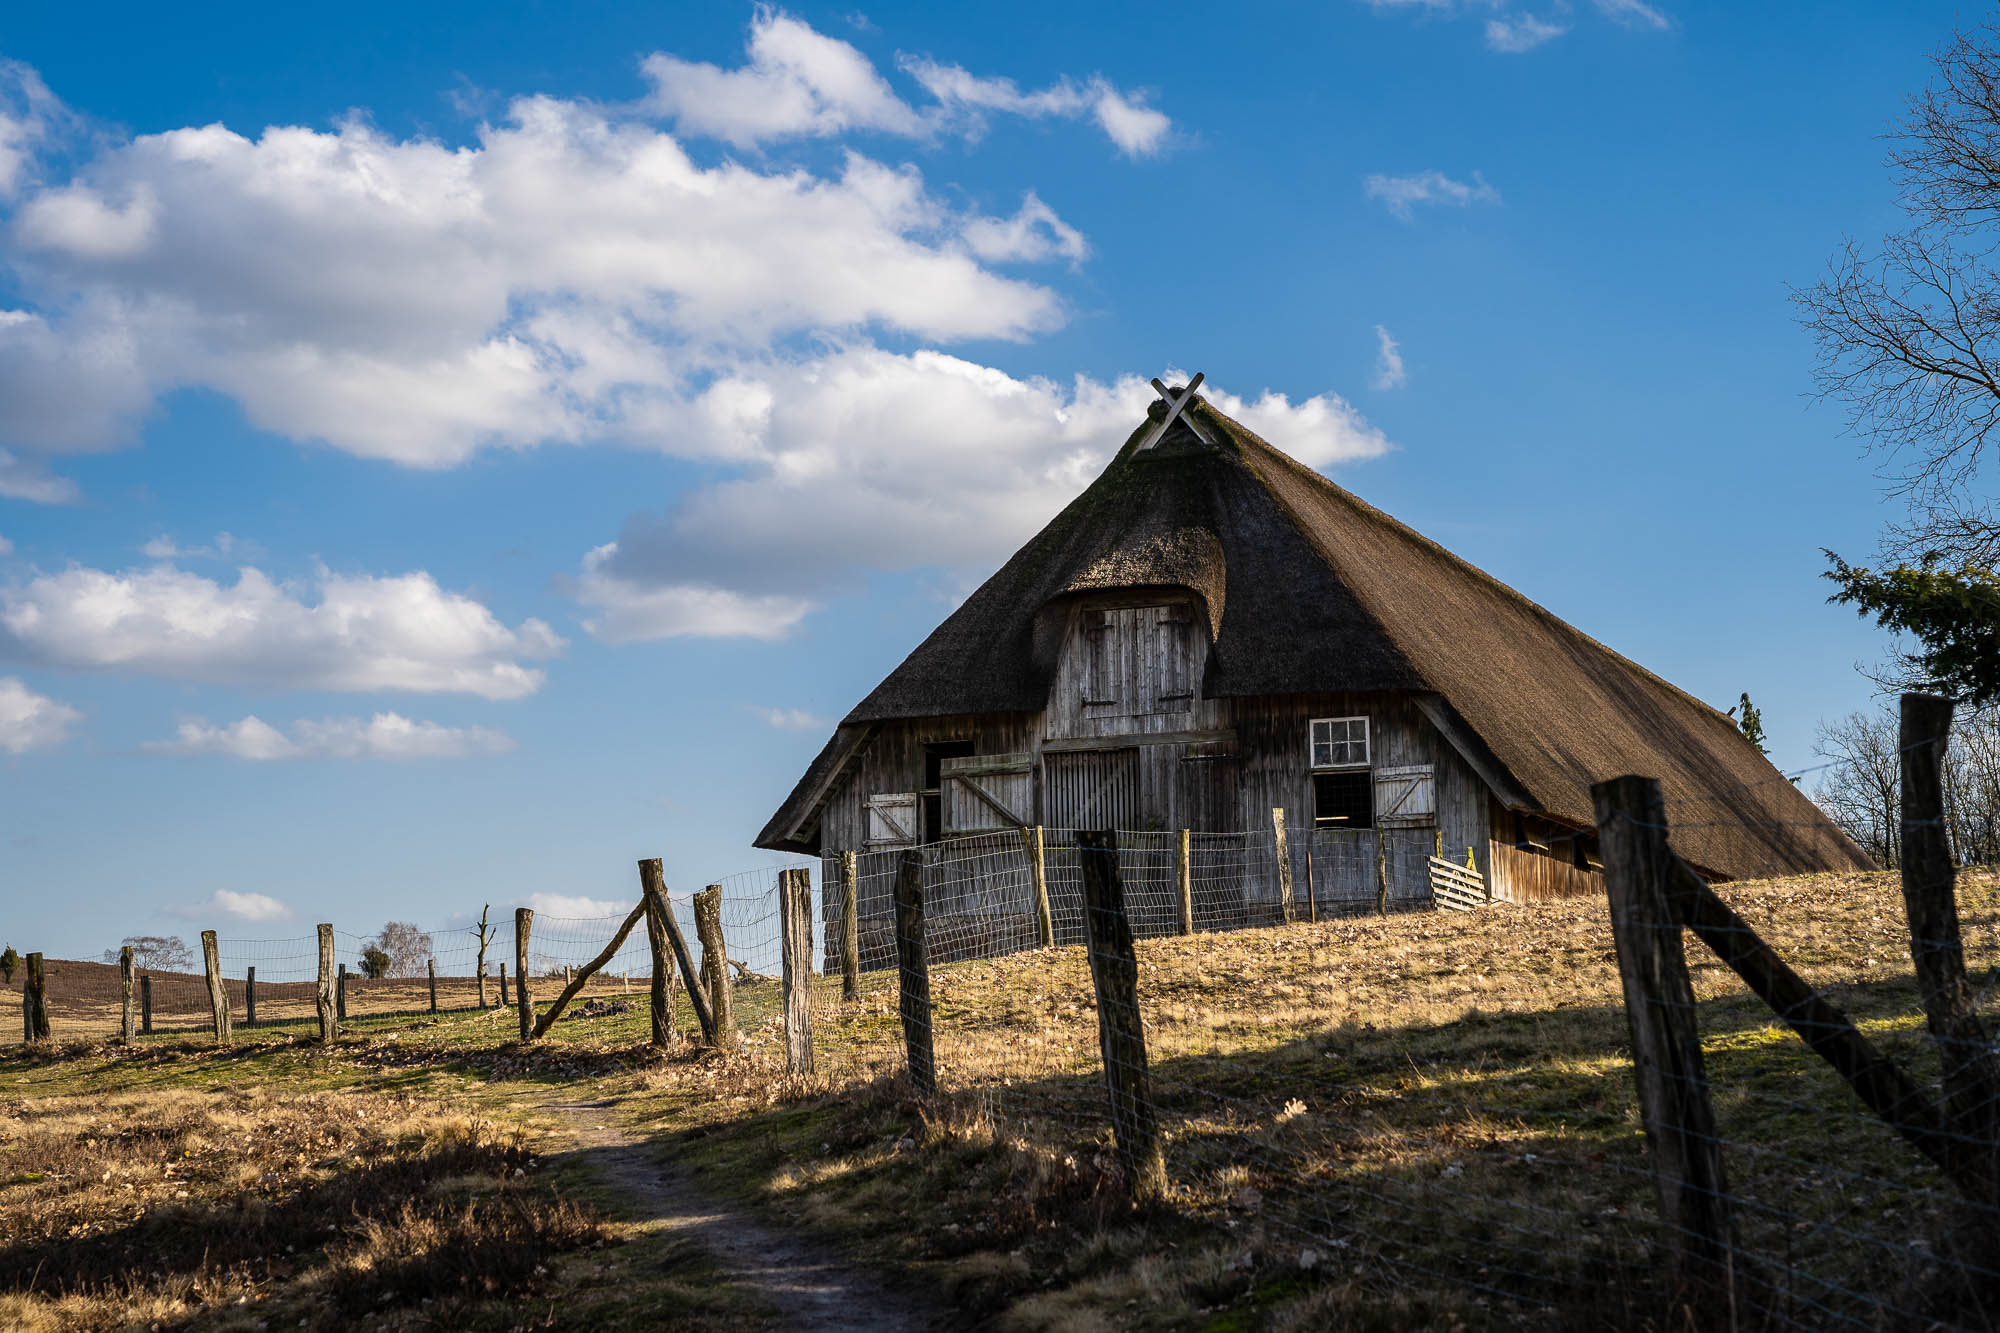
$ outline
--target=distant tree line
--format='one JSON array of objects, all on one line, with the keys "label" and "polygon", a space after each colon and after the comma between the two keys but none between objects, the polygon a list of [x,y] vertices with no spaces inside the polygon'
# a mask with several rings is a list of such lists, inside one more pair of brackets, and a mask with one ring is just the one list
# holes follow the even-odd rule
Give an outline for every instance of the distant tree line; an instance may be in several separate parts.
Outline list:
[{"label": "distant tree line", "polygon": [[[1857,712],[1819,728],[1815,751],[1829,762],[1811,796],[1830,818],[1885,869],[1900,865],[1900,744],[1898,719],[1886,710],[1872,713]],[[1944,759],[1945,817],[1955,858],[1961,865],[2000,866],[2000,707],[1962,713],[1955,721]]]}]

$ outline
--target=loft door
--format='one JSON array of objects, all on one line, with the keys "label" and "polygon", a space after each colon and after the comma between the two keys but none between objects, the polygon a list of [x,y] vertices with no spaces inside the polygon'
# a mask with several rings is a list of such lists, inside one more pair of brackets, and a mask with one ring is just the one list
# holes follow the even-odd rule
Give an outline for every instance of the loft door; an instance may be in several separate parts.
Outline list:
[{"label": "loft door", "polygon": [[1044,824],[1057,829],[1133,829],[1141,826],[1140,771],[1138,749],[1046,753],[1044,757]]}]

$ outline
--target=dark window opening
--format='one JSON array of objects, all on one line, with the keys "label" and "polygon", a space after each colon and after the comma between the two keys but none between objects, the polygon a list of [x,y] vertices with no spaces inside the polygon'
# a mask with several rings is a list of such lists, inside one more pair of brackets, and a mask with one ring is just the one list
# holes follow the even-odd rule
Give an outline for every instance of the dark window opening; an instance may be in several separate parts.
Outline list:
[{"label": "dark window opening", "polygon": [[922,829],[921,841],[927,844],[939,841],[942,830],[941,776],[943,760],[973,756],[976,751],[975,743],[970,740],[929,743],[924,746],[924,780],[920,795]]},{"label": "dark window opening", "polygon": [[1373,825],[1373,780],[1369,770],[1314,774],[1315,826],[1338,828],[1367,828]]}]

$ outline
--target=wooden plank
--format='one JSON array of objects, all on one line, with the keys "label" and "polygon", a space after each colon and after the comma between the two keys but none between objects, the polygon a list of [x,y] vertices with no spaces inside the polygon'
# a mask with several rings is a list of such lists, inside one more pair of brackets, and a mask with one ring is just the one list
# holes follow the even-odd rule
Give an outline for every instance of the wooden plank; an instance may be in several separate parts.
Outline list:
[{"label": "wooden plank", "polygon": [[778,890],[780,898],[783,1012],[788,1071],[795,1076],[810,1075],[814,1069],[811,993],[812,979],[811,897],[809,872],[803,869],[788,869],[780,872]]},{"label": "wooden plank", "polygon": [[1678,1292],[1696,1308],[1730,1315],[1715,1322],[1733,1328],[1736,1278],[1729,1192],[1695,1017],[1695,1003],[1683,948],[1680,916],[1671,902],[1664,802],[1656,780],[1625,776],[1592,786],[1607,873],[1611,919],[1633,1048],[1634,1072],[1663,1222],[1661,1238]]},{"label": "wooden plank", "polygon": [[903,851],[895,884],[896,941],[899,973],[899,1010],[905,1041],[907,1066],[912,1085],[919,1095],[930,1096],[936,1092],[932,1005],[929,981],[923,894],[923,853],[914,848]]},{"label": "wooden plank", "polygon": [[200,932],[204,969],[211,1006],[211,1023],[213,1035],[218,1044],[228,1044],[232,1039],[231,1015],[220,967],[218,938],[214,930]]},{"label": "wooden plank", "polygon": [[1439,908],[1457,911],[1474,911],[1488,902],[1482,877],[1464,867],[1434,856],[1427,861],[1430,886],[1434,902]]},{"label": "wooden plank", "polygon": [[722,887],[718,884],[713,884],[691,898],[697,935],[702,948],[701,978],[708,992],[708,1001],[713,1020],[711,1043],[719,1050],[734,1051],[738,1044],[733,1015],[733,983],[730,977],[721,915]]},{"label": "wooden plank", "polygon": [[712,1046],[717,1039],[713,1013],[703,992],[702,975],[695,966],[684,936],[672,912],[665,885],[661,859],[649,858],[638,861],[644,892],[653,903],[680,969],[680,973],[705,1041]]},{"label": "wooden plank", "polygon": [[1149,1089],[1147,1055],[1137,989],[1138,968],[1133,934],[1125,906],[1114,831],[1079,831],[1088,957],[1095,994],[1101,1054],[1110,1106],[1115,1149],[1134,1200],[1144,1203],[1163,1197],[1167,1182],[1163,1151]]},{"label": "wooden plank", "polygon": [[[1171,426],[1194,401],[1196,391],[1204,379],[1204,373],[1198,372],[1179,395],[1174,395],[1155,378],[1153,382],[1156,389],[1169,404],[1168,412],[1135,452],[1145,452],[1157,444]],[[1206,437],[1190,418],[1189,425],[1199,436]]]},{"label": "wooden plank", "polygon": [[521,907],[515,911],[515,955],[516,965],[515,992],[519,1038],[523,1042],[532,1040],[534,1029],[534,1015],[530,981],[529,946],[534,913],[532,909]]},{"label": "wooden plank", "polygon": [[1052,948],[1055,943],[1052,909],[1047,885],[1044,829],[1039,826],[1022,829],[1031,876],[1038,939],[1041,947]]},{"label": "wooden plank", "polygon": [[941,775],[947,777],[971,777],[1027,773],[1032,771],[1034,755],[1031,751],[946,758],[940,763]]},{"label": "wooden plank", "polygon": [[1943,787],[1943,758],[1952,723],[1953,702],[1936,696],[1908,692],[1901,697],[1900,722],[1901,882],[1914,964],[1928,1027],[1941,1056],[1942,1128],[1958,1141],[1959,1174],[1968,1193],[2000,1205],[2000,1063],[1966,975]]},{"label": "wooden plank", "polygon": [[1043,755],[1125,749],[1139,745],[1178,745],[1232,743],[1238,738],[1235,728],[1207,728],[1195,730],[1158,731],[1131,731],[1113,735],[1098,735],[1047,740],[1041,747]]}]

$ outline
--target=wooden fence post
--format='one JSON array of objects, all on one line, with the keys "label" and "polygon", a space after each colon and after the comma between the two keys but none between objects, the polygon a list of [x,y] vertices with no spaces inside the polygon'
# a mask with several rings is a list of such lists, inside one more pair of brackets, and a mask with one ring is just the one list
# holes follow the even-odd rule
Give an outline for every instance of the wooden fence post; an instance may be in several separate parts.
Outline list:
[{"label": "wooden fence post", "polygon": [[141,1034],[150,1036],[153,1031],[152,979],[149,972],[140,976],[139,983],[141,1010]]},{"label": "wooden fence post", "polygon": [[859,998],[860,969],[859,964],[858,875],[858,853],[852,849],[841,853],[841,940],[840,945],[843,1000],[852,1002]]},{"label": "wooden fence post", "polygon": [[1055,934],[1047,883],[1044,829],[1040,826],[1022,828],[1031,877],[1038,936],[1042,948],[1055,946]]},{"label": "wooden fence post", "polygon": [[498,961],[496,967],[498,976],[499,1006],[503,1010],[511,1006],[512,1002],[507,977],[505,961]]},{"label": "wooden fence post", "polygon": [[[901,854],[895,886],[896,943],[899,967],[899,1010],[905,1039],[907,1067],[912,1084],[920,1095],[929,1096],[936,1092],[931,998],[927,960],[923,891],[923,852],[911,847]],[[1041,830],[1036,828],[1037,848]]]},{"label": "wooden fence post", "polygon": [[128,1045],[133,1043],[136,1033],[135,983],[133,951],[131,945],[121,946],[120,963],[122,1001],[121,1010],[121,1041]]},{"label": "wooden fence post", "polygon": [[429,1011],[434,1014],[439,1011],[437,988],[437,978],[435,957],[427,959],[427,970]]},{"label": "wooden fence post", "polygon": [[1378,915],[1388,915],[1389,881],[1387,863],[1387,830],[1378,827],[1376,831],[1377,853],[1377,887]]},{"label": "wooden fence post", "polygon": [[716,1040],[716,1027],[713,1014],[703,993],[703,986],[684,937],[668,901],[661,860],[656,857],[638,861],[643,889],[657,916],[671,946],[704,1039],[712,1046]]},{"label": "wooden fence post", "polygon": [[335,982],[336,1019],[343,1023],[347,1021],[347,987],[348,971],[346,963],[342,962],[338,964]]},{"label": "wooden fence post", "polygon": [[1175,877],[1178,892],[1179,912],[1179,933],[1184,936],[1193,934],[1194,928],[1193,908],[1191,886],[1191,830],[1183,829],[1179,831],[1176,848]]},{"label": "wooden fence post", "polygon": [[712,1021],[711,1042],[719,1050],[734,1051],[737,1045],[737,1035],[733,1018],[733,991],[721,917],[722,885],[712,884],[691,899],[697,935],[702,948],[701,979],[708,993]]},{"label": "wooden fence post", "polygon": [[212,1031],[218,1044],[226,1044],[232,1040],[230,1011],[220,965],[217,933],[211,930],[201,932],[203,959],[212,1013]]},{"label": "wooden fence post", "polygon": [[1293,878],[1289,844],[1286,832],[1286,817],[1282,807],[1275,807],[1271,809],[1272,824],[1275,843],[1280,913],[1282,922],[1290,924],[1294,919],[1295,913]]},{"label": "wooden fence post", "polygon": [[26,954],[25,964],[26,972],[23,992],[24,1042],[42,1042],[51,1040],[51,1029],[47,1005],[44,957],[40,951]]},{"label": "wooden fence post", "polygon": [[672,1045],[674,1033],[673,987],[674,981],[674,964],[671,958],[661,917],[662,908],[646,884],[642,873],[642,893],[645,902],[647,934],[652,967],[649,991],[651,1022],[651,1045],[663,1048]]},{"label": "wooden fence post", "polygon": [[320,923],[317,927],[318,960],[317,965],[316,1006],[320,1043],[329,1044],[335,1040],[338,1030],[338,1018],[335,988],[335,943],[332,923]]},{"label": "wooden fence post", "polygon": [[1658,781],[1628,775],[1592,786],[1614,936],[1633,1047],[1635,1078],[1661,1210],[1664,1244],[1681,1298],[1727,1313],[1725,1327],[1735,1325],[1734,1272],[1729,1196],[1713,1109],[1710,1102],[1682,938],[1682,920],[1671,899],[1665,809]]},{"label": "wooden fence post", "polygon": [[1158,1200],[1166,1191],[1166,1171],[1154,1108],[1150,1104],[1146,1049],[1137,991],[1137,959],[1130,922],[1125,908],[1115,831],[1079,831],[1089,964],[1095,993],[1101,1053],[1110,1105],[1114,1144],[1135,1201]]},{"label": "wooden fence post", "polygon": [[519,1039],[524,1042],[531,1040],[533,1035],[534,1014],[530,983],[529,946],[534,911],[522,906],[515,911],[515,950],[516,970],[515,987],[519,1034]]},{"label": "wooden fence post", "polygon": [[1907,692],[1900,701],[1902,884],[1914,966],[1929,1030],[1940,1052],[1943,1130],[1961,1141],[1962,1170],[1972,1191],[2000,1204],[2000,1065],[1966,976],[1951,849],[1946,825],[1942,767],[1954,709],[1950,699]]},{"label": "wooden fence post", "polygon": [[245,1027],[253,1027],[257,1024],[256,1007],[256,969],[254,965],[246,966],[245,991]]},{"label": "wooden fence post", "polygon": [[778,886],[780,900],[783,1015],[788,1071],[795,1075],[807,1075],[814,1071],[812,1012],[812,930],[810,873],[800,868],[781,871]]}]

